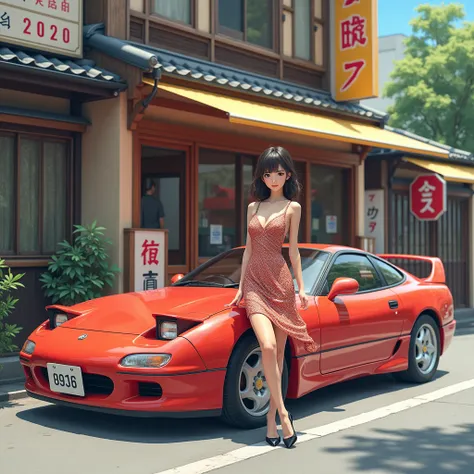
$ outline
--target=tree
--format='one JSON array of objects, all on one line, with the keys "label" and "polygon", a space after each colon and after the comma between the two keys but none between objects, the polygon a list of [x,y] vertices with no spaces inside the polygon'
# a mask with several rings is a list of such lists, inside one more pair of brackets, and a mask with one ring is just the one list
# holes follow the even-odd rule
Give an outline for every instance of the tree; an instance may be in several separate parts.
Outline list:
[{"label": "tree", "polygon": [[413,29],[412,35],[406,41],[406,53],[404,59],[396,63],[395,68],[391,75],[392,81],[385,88],[385,96],[395,98],[395,103],[387,110],[391,116],[389,125],[405,129],[425,137],[447,145],[474,152],[474,64],[474,22],[463,22],[461,26],[455,25],[465,18],[464,6],[457,4],[435,6],[424,4],[417,7],[418,16],[410,22]]}]

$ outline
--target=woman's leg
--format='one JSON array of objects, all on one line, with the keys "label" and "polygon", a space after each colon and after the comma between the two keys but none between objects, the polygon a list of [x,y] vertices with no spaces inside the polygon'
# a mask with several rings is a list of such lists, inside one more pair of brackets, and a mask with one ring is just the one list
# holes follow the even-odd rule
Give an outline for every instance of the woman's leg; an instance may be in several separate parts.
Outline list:
[{"label": "woman's leg", "polygon": [[[277,348],[277,360],[279,373],[278,374],[280,382],[283,371],[283,366],[285,351],[287,337],[286,333],[274,325],[273,325],[275,336]],[[272,394],[270,405],[270,409],[267,415],[267,421],[268,431],[271,435],[271,437],[277,437],[277,428],[276,419],[277,405]]]},{"label": "woman's leg", "polygon": [[[280,417],[284,438],[293,435],[293,432],[286,408],[283,401],[281,387],[281,377],[277,360],[277,345],[275,331],[272,323],[264,314],[254,314],[250,317],[251,323],[259,343],[262,353],[262,358],[266,380],[273,400]],[[273,438],[274,433],[269,433]]]}]

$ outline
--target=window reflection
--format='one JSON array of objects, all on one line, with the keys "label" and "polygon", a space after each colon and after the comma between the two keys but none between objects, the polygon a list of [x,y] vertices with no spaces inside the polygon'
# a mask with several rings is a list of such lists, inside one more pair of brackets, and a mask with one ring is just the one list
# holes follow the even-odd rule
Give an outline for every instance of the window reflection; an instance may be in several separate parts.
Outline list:
[{"label": "window reflection", "polygon": [[348,222],[347,209],[344,205],[343,199],[347,192],[345,188],[346,176],[346,171],[342,169],[318,165],[311,165],[311,221],[309,224],[311,228],[311,242],[316,243],[326,243],[342,245],[350,245],[350,238],[348,230]]},{"label": "window reflection", "polygon": [[236,190],[235,185],[236,175],[235,171],[236,165],[236,158],[234,154],[215,150],[201,149],[199,159],[199,257],[212,257],[235,246],[237,241],[236,234]]}]

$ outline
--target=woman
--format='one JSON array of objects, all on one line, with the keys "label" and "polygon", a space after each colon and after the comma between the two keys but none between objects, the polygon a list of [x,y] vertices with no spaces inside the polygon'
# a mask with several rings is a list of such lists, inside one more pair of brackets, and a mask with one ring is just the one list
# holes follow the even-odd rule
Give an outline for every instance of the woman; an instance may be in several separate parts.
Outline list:
[{"label": "woman", "polygon": [[229,306],[236,305],[244,298],[246,310],[261,349],[265,376],[271,395],[270,407],[267,416],[267,431],[266,442],[273,446],[277,446],[281,440],[277,430],[276,415],[278,411],[283,433],[283,440],[287,448],[292,447],[297,439],[292,417],[285,407],[281,389],[281,381],[286,340],[288,335],[303,342],[308,353],[316,351],[316,345],[307,332],[306,326],[297,310],[293,280],[289,269],[282,255],[281,248],[286,236],[289,232],[289,254],[292,266],[297,282],[302,309],[306,309],[308,302],[304,287],[300,256],[297,244],[297,239],[301,214],[301,206],[292,199],[297,199],[301,187],[296,175],[293,161],[288,151],[281,147],[272,147],[265,150],[258,159],[252,189],[252,194],[256,201],[248,206],[247,222],[248,226],[246,248],[243,256],[241,280],[238,292]]}]

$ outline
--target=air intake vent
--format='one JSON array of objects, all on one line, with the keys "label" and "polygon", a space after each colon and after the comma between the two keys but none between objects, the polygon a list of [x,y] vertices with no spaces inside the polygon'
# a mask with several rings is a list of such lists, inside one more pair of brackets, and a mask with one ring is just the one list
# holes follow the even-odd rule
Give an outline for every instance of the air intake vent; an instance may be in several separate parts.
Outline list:
[{"label": "air intake vent", "polygon": [[159,384],[151,382],[138,382],[139,395],[143,397],[148,397],[161,398],[162,394],[162,388]]}]

